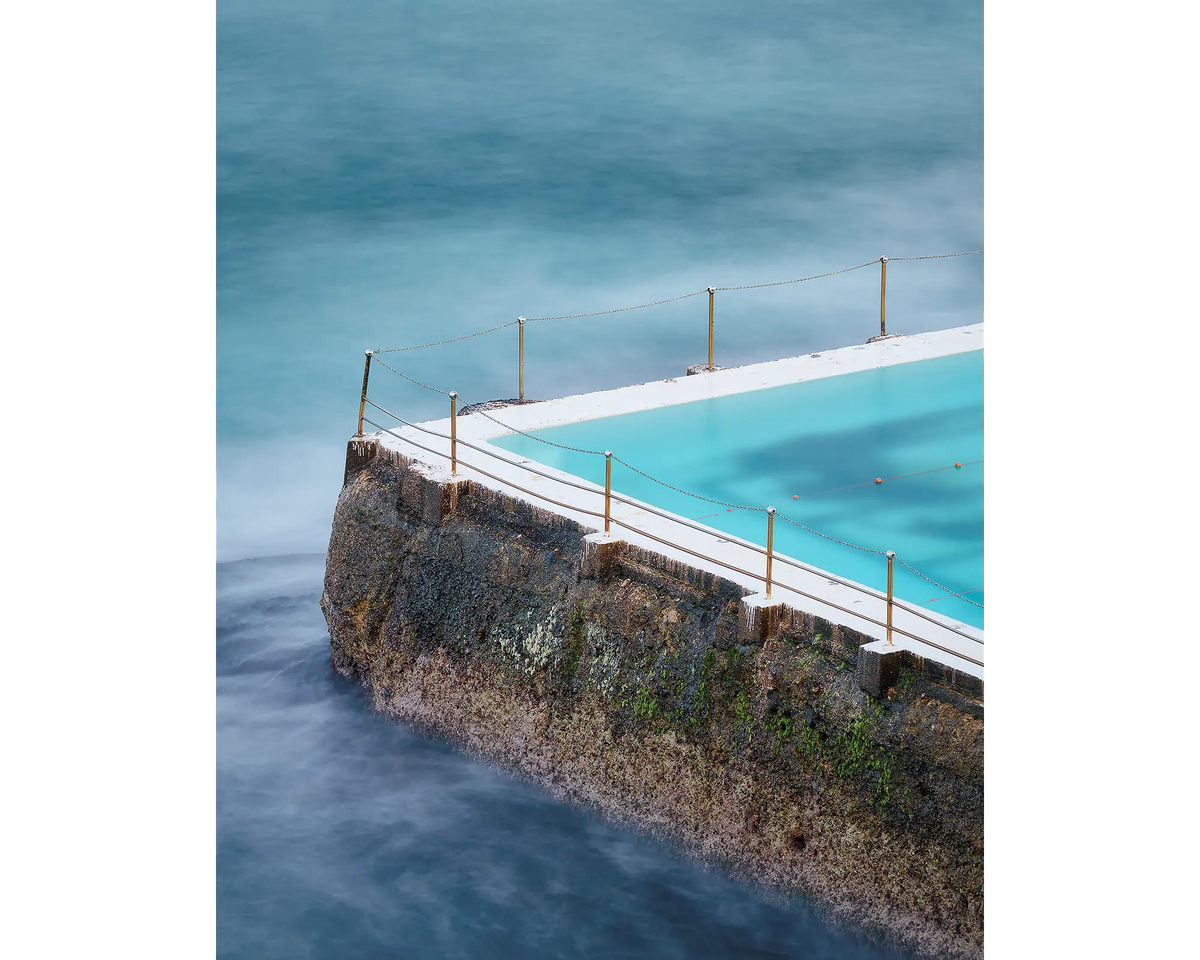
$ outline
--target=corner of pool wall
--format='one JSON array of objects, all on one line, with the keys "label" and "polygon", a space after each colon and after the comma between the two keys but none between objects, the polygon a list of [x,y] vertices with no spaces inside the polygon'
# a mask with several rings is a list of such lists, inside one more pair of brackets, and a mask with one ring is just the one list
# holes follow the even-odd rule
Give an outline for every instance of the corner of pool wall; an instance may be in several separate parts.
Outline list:
[{"label": "corner of pool wall", "polygon": [[[505,437],[543,429],[784,385],[981,349],[983,323],[903,337],[895,334],[873,338],[874,343],[727,369],[700,363],[689,369],[698,373],[689,378],[658,381],[539,402],[507,406],[501,417],[460,417],[457,423],[461,440],[474,443],[486,456],[507,457],[506,451],[494,444]],[[565,506],[568,498],[579,494],[544,480],[560,478],[565,483],[582,480],[589,486],[595,478],[579,478],[534,461],[524,461],[514,472],[504,468],[501,476],[477,477],[478,482],[506,490],[517,499],[548,506],[538,494],[548,494]],[[932,617],[943,625],[937,628],[954,634],[949,643],[954,647],[964,637],[973,645],[982,640],[982,630],[943,616]],[[978,666],[954,657],[943,664],[956,672],[974,673],[982,680],[981,646]],[[408,448],[418,462],[429,459],[428,468],[436,470],[445,452],[426,457],[426,451]],[[566,515],[594,528],[600,525],[595,517],[566,510]],[[417,425],[445,433],[453,426],[446,420]],[[927,660],[937,661],[942,655],[936,648],[921,651]],[[756,620],[746,628],[760,631],[758,608],[746,615]],[[519,469],[523,465],[544,467],[540,475]],[[702,562],[700,566],[716,572],[719,568]],[[688,553],[683,559],[695,564],[694,554]],[[792,604],[800,598],[792,594],[786,599]],[[711,533],[720,539],[721,532],[712,528]],[[476,409],[492,404],[476,404]]]}]

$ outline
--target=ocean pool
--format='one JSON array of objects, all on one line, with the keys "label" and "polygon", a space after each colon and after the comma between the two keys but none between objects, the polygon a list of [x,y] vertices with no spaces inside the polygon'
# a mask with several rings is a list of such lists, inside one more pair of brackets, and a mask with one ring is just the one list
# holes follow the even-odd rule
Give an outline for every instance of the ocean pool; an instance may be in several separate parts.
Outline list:
[{"label": "ocean pool", "polygon": [[[983,350],[972,351],[532,431],[534,437],[582,449],[608,450],[644,472],[674,486],[709,499],[752,506],[775,506],[780,514],[835,539],[878,551],[894,550],[898,558],[957,593],[983,605]],[[667,488],[614,462],[612,484],[616,491],[753,542],[766,544],[765,514],[723,507]],[[887,588],[885,558],[838,543],[777,520],[773,536],[777,552],[880,590]],[[983,607],[958,599],[896,563],[894,586],[896,597],[982,629]],[[494,445],[600,484],[605,480],[602,457],[565,450],[517,433],[491,439]],[[787,584],[787,568],[776,566],[776,578]]]}]

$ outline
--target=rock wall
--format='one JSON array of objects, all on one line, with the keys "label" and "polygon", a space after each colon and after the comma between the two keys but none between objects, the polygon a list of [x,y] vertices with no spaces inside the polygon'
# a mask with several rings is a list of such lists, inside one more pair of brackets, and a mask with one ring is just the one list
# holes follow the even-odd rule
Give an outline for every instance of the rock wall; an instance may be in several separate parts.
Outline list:
[{"label": "rock wall", "polygon": [[853,923],[930,957],[981,957],[983,948],[983,702],[929,678],[912,659],[886,696],[871,699],[854,680],[858,634],[796,610],[767,618],[746,616],[741,586],[633,546],[598,548],[577,523],[476,485],[431,481],[421,467],[369,440],[351,442],[333,526],[322,600],[335,668],[365,684],[375,709],[449,738],[463,748],[540,782],[557,795],[676,841],[698,856],[747,878],[807,896],[834,921]]}]

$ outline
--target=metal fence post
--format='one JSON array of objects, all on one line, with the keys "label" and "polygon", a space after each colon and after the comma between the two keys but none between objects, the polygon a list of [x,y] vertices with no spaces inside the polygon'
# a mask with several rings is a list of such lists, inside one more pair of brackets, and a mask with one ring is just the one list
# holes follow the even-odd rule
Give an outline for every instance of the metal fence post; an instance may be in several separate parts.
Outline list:
[{"label": "metal fence post", "polygon": [[611,490],[611,466],[612,450],[605,450],[606,466],[605,493],[604,516],[604,532],[607,536],[610,531],[610,512]]},{"label": "metal fence post", "polygon": [[892,643],[893,601],[893,563],[895,555],[893,551],[889,550],[886,554],[888,566],[887,571],[887,614],[886,618],[887,626],[887,642],[890,647]]},{"label": "metal fence post", "polygon": [[767,508],[768,520],[767,544],[766,587],[765,593],[768,600],[771,596],[773,547],[773,522],[776,509],[772,506]]},{"label": "metal fence post", "polygon": [[457,476],[456,445],[457,400],[457,393],[452,391],[449,395],[451,404],[450,427],[451,471],[452,478]]},{"label": "metal fence post", "polygon": [[885,308],[886,304],[886,269],[887,257],[880,258],[881,268],[881,294],[880,317],[880,337],[886,336]]},{"label": "metal fence post", "polygon": [[523,316],[518,318],[519,332],[519,400],[524,401],[524,364],[525,352],[524,327],[526,320]]},{"label": "metal fence post", "polygon": [[370,367],[373,351],[366,349],[365,354],[366,358],[365,363],[362,390],[360,400],[360,409],[358,421],[358,431],[356,436],[360,438],[363,436],[363,425]]},{"label": "metal fence post", "polygon": [[710,286],[706,289],[709,295],[709,313],[708,336],[708,362],[707,369],[711,372],[714,366],[713,355],[714,325],[714,304],[715,288]]}]

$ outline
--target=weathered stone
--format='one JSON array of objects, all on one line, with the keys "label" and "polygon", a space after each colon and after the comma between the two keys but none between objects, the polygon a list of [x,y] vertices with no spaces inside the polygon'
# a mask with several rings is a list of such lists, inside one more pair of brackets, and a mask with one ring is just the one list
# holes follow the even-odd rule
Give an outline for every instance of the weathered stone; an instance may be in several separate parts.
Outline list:
[{"label": "weathered stone", "polygon": [[744,644],[760,644],[776,635],[779,631],[782,622],[783,604],[777,599],[769,599],[763,594],[753,594],[742,598],[739,613],[739,641]]},{"label": "weathered stone", "polygon": [[870,696],[878,699],[885,696],[888,689],[897,682],[901,670],[903,649],[888,645],[886,641],[881,640],[859,646],[856,670],[856,678],[860,688]]},{"label": "weathered stone", "polygon": [[582,541],[580,576],[584,578],[603,580],[611,579],[618,569],[619,560],[628,552],[628,544],[625,540],[614,539],[602,533],[585,536]]},{"label": "weathered stone", "polygon": [[[335,512],[322,601],[335,669],[362,682],[375,708],[404,722],[437,732],[470,751],[538,781],[559,797],[573,798],[671,839],[742,876],[807,896],[832,917],[892,935],[918,955],[971,958],[982,956],[983,706],[946,686],[935,686],[913,660],[891,711],[876,710],[847,668],[862,635],[781,604],[763,604],[734,583],[631,544],[585,563],[587,531],[577,523],[481,485],[452,485],[378,443],[371,454],[357,449]],[[887,794],[877,768],[854,763],[864,748],[888,769]]]},{"label": "weathered stone", "polygon": [[363,469],[369,461],[375,457],[379,450],[378,441],[371,439],[353,439],[347,444],[347,449],[344,476],[344,484],[349,484],[359,471]]}]

